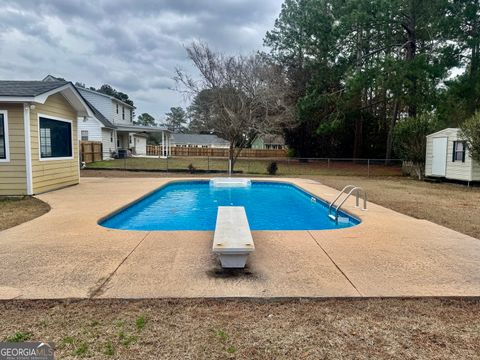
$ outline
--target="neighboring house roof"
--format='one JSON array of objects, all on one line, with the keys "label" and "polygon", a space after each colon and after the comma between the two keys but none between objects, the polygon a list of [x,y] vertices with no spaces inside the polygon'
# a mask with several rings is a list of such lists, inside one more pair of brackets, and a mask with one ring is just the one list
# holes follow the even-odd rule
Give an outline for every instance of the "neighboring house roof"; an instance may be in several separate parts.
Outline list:
[{"label": "neighboring house roof", "polygon": [[34,102],[43,104],[49,96],[60,92],[78,113],[81,116],[93,116],[93,112],[89,105],[72,83],[65,81],[26,81],[4,80],[0,80],[0,101],[15,102]]},{"label": "neighboring house roof", "polygon": [[172,142],[178,145],[216,145],[227,146],[230,144],[227,140],[220,138],[216,135],[204,134],[184,134],[176,133],[172,135]]},{"label": "neighboring house roof", "polygon": [[104,115],[89,102],[85,99],[85,100],[87,103],[91,108],[96,119],[102,123],[106,128],[115,129],[116,127],[113,123],[108,120]]},{"label": "neighboring house roof", "polygon": [[112,96],[108,95],[98,91],[85,88],[81,87],[80,89],[83,91],[89,92],[92,93],[109,98],[114,101],[118,102],[123,105],[130,108],[135,109],[136,107],[124,102],[121,100]]}]

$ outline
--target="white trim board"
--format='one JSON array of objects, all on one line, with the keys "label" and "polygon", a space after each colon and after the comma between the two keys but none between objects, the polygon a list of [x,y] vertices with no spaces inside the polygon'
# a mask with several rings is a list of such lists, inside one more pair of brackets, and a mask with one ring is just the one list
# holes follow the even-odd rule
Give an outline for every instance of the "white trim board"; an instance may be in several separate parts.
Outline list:
[{"label": "white trim board", "polygon": [[30,104],[26,103],[24,105],[24,131],[25,153],[26,173],[27,195],[33,195],[33,188],[32,167],[31,144],[30,121],[31,121],[30,112]]}]

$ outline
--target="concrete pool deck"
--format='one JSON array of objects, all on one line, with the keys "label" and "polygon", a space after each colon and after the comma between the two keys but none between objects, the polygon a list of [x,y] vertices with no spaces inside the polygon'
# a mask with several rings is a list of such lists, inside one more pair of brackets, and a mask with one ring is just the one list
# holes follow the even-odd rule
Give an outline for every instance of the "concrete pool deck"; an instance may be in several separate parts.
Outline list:
[{"label": "concrete pool deck", "polygon": [[[90,297],[111,298],[192,297],[313,297],[406,296],[480,296],[480,240],[462,234],[424,220],[419,220],[370,203],[365,213],[355,208],[353,198],[347,202],[345,209],[363,220],[359,226],[338,230],[308,231],[253,231],[256,250],[250,257],[248,271],[240,276],[225,276],[219,272],[219,265],[211,250],[214,232],[180,231],[154,232],[112,230],[96,225],[99,219],[175,178],[82,178],[80,185],[37,196],[52,206],[51,212],[29,222],[0,232],[0,299],[25,298],[86,298]],[[338,191],[311,180],[303,179],[268,178],[273,181],[277,180],[291,182],[326,200],[332,200]]]}]

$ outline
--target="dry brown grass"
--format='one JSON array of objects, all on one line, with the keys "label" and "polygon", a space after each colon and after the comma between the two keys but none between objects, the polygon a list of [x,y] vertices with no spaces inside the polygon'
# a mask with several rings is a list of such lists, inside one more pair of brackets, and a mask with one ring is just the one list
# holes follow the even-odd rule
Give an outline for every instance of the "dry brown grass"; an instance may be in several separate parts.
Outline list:
[{"label": "dry brown grass", "polygon": [[274,301],[224,300],[121,300],[45,301],[13,301],[0,303],[0,341],[12,336],[17,332],[31,333],[31,340],[55,342],[57,358],[72,358],[83,356],[94,358],[143,359],[223,359],[227,358],[248,359],[478,359],[480,352],[480,300],[409,299],[343,300],[290,300]]},{"label": "dry brown grass", "polygon": [[403,177],[378,177],[374,178],[341,176],[324,176],[318,177],[310,176],[308,177],[317,180],[326,185],[339,189],[348,184],[354,184],[362,187],[367,191],[369,199],[375,203],[416,218],[425,219],[463,233],[480,239],[480,187],[468,187],[462,184],[444,183],[431,183],[414,180]]},{"label": "dry brown grass", "polygon": [[49,205],[38,199],[32,197],[16,198],[0,198],[0,231],[20,224],[33,219],[44,214],[50,210]]}]

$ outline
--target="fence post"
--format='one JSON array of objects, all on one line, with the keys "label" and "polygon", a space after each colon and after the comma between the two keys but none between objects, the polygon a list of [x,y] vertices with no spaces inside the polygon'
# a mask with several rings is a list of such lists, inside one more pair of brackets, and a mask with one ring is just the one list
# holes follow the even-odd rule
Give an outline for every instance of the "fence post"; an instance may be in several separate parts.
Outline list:
[{"label": "fence post", "polygon": [[370,159],[368,159],[367,162],[367,177],[370,177]]}]

